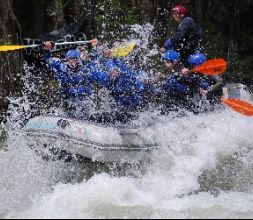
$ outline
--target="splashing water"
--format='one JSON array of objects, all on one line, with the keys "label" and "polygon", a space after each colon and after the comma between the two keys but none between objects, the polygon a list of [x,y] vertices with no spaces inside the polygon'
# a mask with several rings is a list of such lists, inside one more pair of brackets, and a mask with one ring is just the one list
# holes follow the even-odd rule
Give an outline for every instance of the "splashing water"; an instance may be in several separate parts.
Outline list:
[{"label": "splashing water", "polygon": [[[252,123],[249,123],[249,119],[228,110],[200,116],[189,115],[181,118],[160,118],[154,131],[159,137],[161,148],[153,156],[152,162],[147,165],[145,175],[137,177],[117,177],[104,173],[95,175],[89,179],[78,182],[73,181],[69,183],[63,180],[73,172],[74,166],[70,168],[64,163],[53,161],[44,161],[36,156],[31,150],[21,144],[17,144],[18,138],[12,138],[9,150],[1,153],[1,176],[0,180],[1,190],[1,203],[0,212],[2,217],[27,218],[164,218],[168,217],[175,218],[228,217],[241,218],[252,216],[253,212],[252,207],[252,145],[253,139],[251,135]],[[212,191],[205,191],[204,187],[221,187],[220,194],[212,194]],[[220,169],[218,164],[224,164]],[[233,164],[229,158],[233,158]]]},{"label": "splashing water", "polygon": [[[152,154],[152,161],[144,166],[145,172],[137,176],[115,176],[104,172],[95,174],[89,178],[85,176],[79,178],[84,169],[80,164],[57,161],[44,160],[28,147],[19,129],[33,114],[35,100],[31,101],[29,94],[40,93],[39,87],[29,81],[27,76],[27,82],[23,97],[19,98],[9,98],[12,104],[9,110],[10,120],[4,127],[8,134],[8,139],[0,144],[0,218],[248,218],[253,217],[253,168],[253,138],[252,133],[253,127],[252,118],[246,117],[226,108],[209,113],[196,115],[189,113],[182,117],[176,117],[172,114],[168,116],[157,116],[155,112],[143,112],[136,123],[141,124],[147,124],[149,118],[155,118],[154,133],[159,141],[160,148]],[[57,115],[63,114],[60,109],[50,107],[46,110],[42,110],[42,114],[50,111]],[[143,32],[146,37],[153,29],[149,27]],[[250,95],[246,92],[242,95],[245,100],[250,100]],[[133,26],[133,30],[142,29],[138,26]]]}]

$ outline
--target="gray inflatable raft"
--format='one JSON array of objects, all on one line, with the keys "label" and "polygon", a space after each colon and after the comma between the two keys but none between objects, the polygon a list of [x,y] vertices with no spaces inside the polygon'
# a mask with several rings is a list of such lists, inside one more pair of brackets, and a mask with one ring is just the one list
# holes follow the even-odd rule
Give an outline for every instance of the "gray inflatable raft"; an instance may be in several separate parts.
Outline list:
[{"label": "gray inflatable raft", "polygon": [[67,152],[71,154],[81,156],[95,161],[104,162],[126,162],[130,163],[135,162],[144,162],[150,159],[152,151],[158,148],[158,144],[156,140],[154,127],[141,127],[135,128],[107,126],[86,121],[82,121],[59,117],[49,116],[39,116],[29,120],[25,127],[23,129],[28,143],[34,147],[41,147],[47,145]]}]

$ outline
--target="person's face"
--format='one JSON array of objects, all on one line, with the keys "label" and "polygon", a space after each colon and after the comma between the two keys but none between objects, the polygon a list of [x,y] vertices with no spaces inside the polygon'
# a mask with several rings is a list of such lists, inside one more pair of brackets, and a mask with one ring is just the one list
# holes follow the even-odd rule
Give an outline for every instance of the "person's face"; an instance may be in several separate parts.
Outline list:
[{"label": "person's face", "polygon": [[70,67],[75,68],[77,65],[77,59],[75,58],[68,58],[68,62]]},{"label": "person's face", "polygon": [[165,67],[168,69],[166,70],[172,71],[174,67],[174,63],[172,61],[168,60],[166,61],[165,62]]},{"label": "person's face", "polygon": [[178,23],[181,21],[182,17],[178,12],[172,12],[172,16],[173,20],[177,22]]},{"label": "person's face", "polygon": [[90,57],[88,51],[86,50],[82,51],[80,51],[80,57],[82,61],[88,61]]},{"label": "person's face", "polygon": [[112,50],[108,49],[105,49],[103,52],[103,56],[107,58],[112,58],[113,57]]}]

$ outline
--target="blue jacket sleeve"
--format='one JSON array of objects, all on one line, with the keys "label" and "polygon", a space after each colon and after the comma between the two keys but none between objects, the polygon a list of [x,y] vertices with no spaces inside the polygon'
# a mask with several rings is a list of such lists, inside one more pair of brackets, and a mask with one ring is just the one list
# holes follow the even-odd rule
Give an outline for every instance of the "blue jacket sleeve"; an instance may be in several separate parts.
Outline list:
[{"label": "blue jacket sleeve", "polygon": [[58,58],[51,58],[48,63],[50,68],[56,73],[59,72],[66,72],[67,70],[67,65],[62,63],[60,59]]},{"label": "blue jacket sleeve", "polygon": [[58,58],[50,58],[48,61],[49,68],[52,70],[55,76],[60,82],[62,84],[63,84],[67,83],[69,79],[68,78],[68,68],[66,64],[62,63],[60,59]]},{"label": "blue jacket sleeve", "polygon": [[165,41],[164,46],[167,50],[174,48],[173,47],[173,41],[172,43],[171,39],[169,39]]},{"label": "blue jacket sleeve", "polygon": [[200,88],[204,90],[208,90],[209,88],[209,83],[205,80],[201,80],[200,83]]},{"label": "blue jacket sleeve", "polygon": [[48,63],[50,58],[52,58],[52,53],[51,52],[46,50],[42,50],[42,52],[44,60]]},{"label": "blue jacket sleeve", "polygon": [[67,65],[62,63],[60,59],[58,58],[52,57],[52,55],[50,51],[43,50],[42,52],[43,54],[44,59],[49,66],[49,67],[54,73],[65,72],[67,71]]},{"label": "blue jacket sleeve", "polygon": [[108,73],[109,72],[115,68],[116,68],[116,66],[113,60],[114,59],[108,59],[107,61],[106,59],[105,65],[105,69]]}]

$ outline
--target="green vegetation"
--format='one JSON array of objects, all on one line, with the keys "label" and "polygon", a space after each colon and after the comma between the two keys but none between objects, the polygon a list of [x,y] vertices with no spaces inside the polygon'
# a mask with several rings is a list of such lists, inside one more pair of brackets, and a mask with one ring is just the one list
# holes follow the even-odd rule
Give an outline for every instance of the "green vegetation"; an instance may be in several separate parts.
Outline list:
[{"label": "green vegetation", "polygon": [[129,35],[127,31],[129,26],[134,24],[139,23],[140,18],[137,13],[137,8],[135,7],[130,7],[126,5],[121,5],[119,0],[112,0],[108,1],[99,1],[98,7],[97,5],[98,10],[95,14],[96,28],[98,35],[102,35],[104,39],[117,40],[127,38],[125,37]]}]

